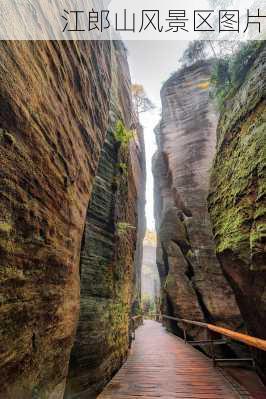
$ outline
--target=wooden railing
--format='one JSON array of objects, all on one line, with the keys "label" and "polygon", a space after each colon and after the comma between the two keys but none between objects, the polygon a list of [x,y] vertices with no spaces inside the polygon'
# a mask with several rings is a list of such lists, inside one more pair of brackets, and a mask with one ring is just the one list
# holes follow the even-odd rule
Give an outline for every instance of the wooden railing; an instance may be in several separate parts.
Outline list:
[{"label": "wooden railing", "polygon": [[131,317],[130,322],[130,335],[131,341],[134,341],[135,339],[135,332],[137,328],[141,325],[143,325],[143,321],[144,319],[142,314],[140,315],[139,315]]},{"label": "wooden railing", "polygon": [[[176,321],[183,331],[184,341],[194,346],[200,346],[209,345],[209,353],[215,367],[217,363],[224,362],[228,363],[233,362],[251,362],[253,368],[257,371],[259,375],[263,376],[263,374],[253,358],[220,358],[216,356],[215,349],[215,345],[220,345],[227,344],[229,340],[237,341],[246,345],[252,348],[256,348],[258,350],[266,351],[266,340],[247,335],[248,334],[239,333],[232,330],[214,325],[208,323],[184,319],[179,318],[170,316],[163,314],[155,314],[151,316],[156,320],[161,322],[163,319]],[[206,329],[208,332],[208,339],[196,341],[197,340],[189,341],[187,338],[187,331],[188,325],[193,325],[202,328]],[[213,336],[213,333],[219,334],[226,338],[220,339]]]},{"label": "wooden railing", "polygon": [[132,316],[131,319],[133,322],[134,323],[138,321],[142,322],[140,323],[143,324],[143,315],[142,314],[140,315]]},{"label": "wooden railing", "polygon": [[185,325],[188,324],[198,326],[220,334],[233,340],[243,343],[247,345],[261,350],[266,351],[266,340],[264,340],[254,337],[241,333],[236,332],[232,330],[217,326],[212,324],[184,319],[177,318],[163,314],[163,315],[160,316],[165,319],[168,319],[176,321]]},{"label": "wooden railing", "polygon": [[[208,323],[179,318],[170,316],[163,314],[150,314],[149,316],[153,319],[160,321],[163,319],[167,319],[175,321],[183,324],[184,338],[187,342],[186,330],[187,332],[186,324],[193,325],[212,331],[230,339],[236,341],[243,343],[248,346],[264,351],[266,351],[266,340],[247,335],[248,334],[239,333],[229,329],[221,327]],[[140,325],[143,324],[143,315],[132,316],[131,318],[134,330]],[[195,343],[200,341],[191,341]]]}]

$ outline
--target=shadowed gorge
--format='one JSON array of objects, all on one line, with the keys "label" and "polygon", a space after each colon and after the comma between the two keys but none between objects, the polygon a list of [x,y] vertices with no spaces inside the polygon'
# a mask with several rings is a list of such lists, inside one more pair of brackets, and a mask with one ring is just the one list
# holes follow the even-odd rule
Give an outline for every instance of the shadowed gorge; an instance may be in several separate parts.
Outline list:
[{"label": "shadowed gorge", "polygon": [[[265,398],[266,394],[262,381],[266,375],[266,306],[265,229],[266,190],[265,78],[266,51],[264,42],[233,43],[211,43],[221,51],[216,55],[205,49],[211,42],[177,43],[176,52],[184,52],[173,73],[157,65],[157,58],[165,66],[163,47],[171,48],[168,42],[144,43],[142,49],[137,41],[126,45],[121,41],[0,41],[0,384],[0,399],[131,399],[135,398],[190,399]],[[137,68],[146,83],[152,82],[158,94],[162,75],[170,76],[161,87],[162,110],[136,76]]]},{"label": "shadowed gorge", "polygon": [[[112,83],[109,125],[106,140],[103,147],[88,209],[81,253],[80,267],[81,285],[81,305],[80,318],[75,341],[71,356],[69,378],[66,393],[66,398],[77,397],[94,397],[120,367],[125,359],[128,351],[130,333],[129,326],[129,318],[131,314],[131,304],[136,310],[140,309],[139,285],[140,281],[135,275],[140,276],[141,260],[138,253],[134,264],[135,253],[143,242],[137,242],[137,233],[142,234],[138,226],[138,208],[140,208],[141,223],[145,220],[143,199],[144,193],[145,172],[142,131],[138,124],[135,138],[128,146],[122,145],[116,138],[116,124],[118,120],[123,120],[129,128],[136,122],[131,101],[130,80],[124,46],[120,43],[116,43],[113,54],[112,71],[114,78]],[[126,221],[130,226],[122,229]],[[131,157],[131,153],[135,154],[135,158]]]},{"label": "shadowed gorge", "polygon": [[[139,291],[134,264],[134,255],[136,247],[140,250],[142,232],[138,232],[138,207],[144,208],[140,202],[144,195],[144,154],[142,133],[133,117],[130,88],[130,79],[123,44],[116,42],[9,42],[2,42],[0,51],[1,73],[0,150],[1,154],[0,221],[1,282],[1,397],[16,399],[39,397],[61,398],[64,392],[70,352],[75,338],[78,318],[80,317],[70,365],[70,391],[89,389],[91,384],[96,390],[111,376],[125,358],[128,349],[129,337],[128,327],[131,304]],[[114,135],[118,119],[129,129],[138,129],[133,139],[126,147],[118,142]],[[85,383],[77,383],[72,367],[78,352],[78,370],[83,369],[80,375],[92,373]],[[119,225],[126,226],[118,235]],[[140,237],[137,243],[137,231]],[[79,317],[81,295],[81,312]]]}]

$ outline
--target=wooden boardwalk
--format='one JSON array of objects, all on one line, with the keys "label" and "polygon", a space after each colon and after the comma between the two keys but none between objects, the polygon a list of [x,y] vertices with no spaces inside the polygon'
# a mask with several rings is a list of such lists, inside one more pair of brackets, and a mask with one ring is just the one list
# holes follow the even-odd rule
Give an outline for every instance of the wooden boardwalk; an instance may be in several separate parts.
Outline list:
[{"label": "wooden boardwalk", "polygon": [[168,333],[161,324],[153,321],[146,321],[144,325],[137,330],[136,340],[128,360],[105,389],[98,397],[98,399],[140,399],[142,398],[153,399],[161,398],[166,399],[193,399],[235,399],[240,397],[217,369],[213,367],[212,362],[202,354],[184,341]]}]

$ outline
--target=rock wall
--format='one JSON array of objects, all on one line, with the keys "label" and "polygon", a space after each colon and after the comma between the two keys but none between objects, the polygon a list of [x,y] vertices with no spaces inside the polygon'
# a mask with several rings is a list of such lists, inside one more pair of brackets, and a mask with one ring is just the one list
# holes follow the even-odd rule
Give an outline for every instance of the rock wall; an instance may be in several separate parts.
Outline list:
[{"label": "rock wall", "polygon": [[0,128],[0,230],[1,296],[1,361],[0,384],[1,398],[19,399],[35,397],[45,397],[62,398],[70,351],[73,342],[79,310],[79,269],[80,247],[87,207],[97,166],[107,129],[109,106],[111,52],[109,43],[92,42],[2,42],[0,46]]},{"label": "rock wall", "polygon": [[[265,323],[266,319],[266,229],[265,225],[266,219],[266,119],[265,97],[266,87],[265,77],[266,69],[266,50],[265,45],[260,51],[244,82],[232,99],[228,100],[219,120],[218,131],[217,155],[212,169],[209,202],[209,209],[213,226],[217,253],[225,274],[234,291],[249,333],[260,338],[266,339]],[[260,364],[266,375],[266,358],[261,353],[257,355]]]},{"label": "rock wall", "polygon": [[101,389],[112,377],[122,364],[126,357],[129,345],[129,317],[131,313],[131,305],[139,308],[140,266],[141,256],[140,249],[141,245],[142,225],[138,232],[138,210],[140,219],[145,220],[143,199],[145,191],[145,162],[142,145],[143,141],[141,129],[137,129],[136,136],[130,144],[122,145],[116,139],[115,132],[117,121],[121,120],[129,130],[135,124],[131,100],[131,85],[124,46],[117,42],[114,47],[112,58],[112,70],[113,78],[112,82],[111,109],[107,137],[102,151],[92,196],[88,209],[82,247],[80,267],[81,283],[81,307],[80,316],[75,343],[71,354],[69,378],[65,398],[95,398]]},{"label": "rock wall", "polygon": [[[155,209],[156,227],[158,235],[157,258],[157,264],[161,280],[162,289],[163,311],[171,315],[193,320],[206,321],[224,325],[235,330],[240,329],[243,325],[233,291],[223,275],[220,264],[216,258],[211,226],[207,206],[207,198],[209,187],[209,171],[215,151],[217,116],[209,98],[209,82],[212,65],[208,62],[201,62],[181,70],[173,75],[164,85],[161,92],[162,106],[162,119],[156,130],[157,141],[159,149],[153,160],[153,168],[155,183]],[[205,334],[203,330],[196,327],[190,327],[188,333],[191,337],[198,338]],[[178,333],[175,323],[170,326]]]},{"label": "rock wall", "polygon": [[[83,317],[86,321],[92,342],[89,348],[93,352],[88,355],[83,345],[77,365],[81,368],[89,358],[95,368],[102,368],[102,375],[110,375],[125,356],[128,343],[128,315],[133,294],[133,264],[136,230],[131,229],[122,236],[117,236],[115,226],[121,221],[127,221],[137,227],[137,193],[142,183],[135,178],[135,160],[130,154],[138,148],[138,159],[142,161],[141,139],[136,136],[129,149],[123,150],[114,141],[113,132],[114,120],[118,114],[128,126],[131,110],[128,75],[124,52],[118,43],[113,47],[109,42],[1,42],[0,47],[0,233],[1,328],[0,343],[0,397],[5,399],[62,398],[64,393],[70,353],[75,337],[80,305],[80,275],[81,282],[81,316],[75,348],[87,341],[87,331],[82,328]],[[119,75],[111,73],[116,51],[121,53]],[[128,165],[128,175],[121,172],[122,162]],[[103,327],[110,330],[110,335],[99,333]],[[89,383],[99,383],[90,376],[91,368],[88,372]],[[114,87],[119,87],[117,97],[113,96]],[[102,366],[95,361],[97,356],[103,361]],[[97,329],[91,330],[90,325],[94,322]],[[113,178],[111,191],[109,178]],[[113,253],[114,244],[118,249]]]}]

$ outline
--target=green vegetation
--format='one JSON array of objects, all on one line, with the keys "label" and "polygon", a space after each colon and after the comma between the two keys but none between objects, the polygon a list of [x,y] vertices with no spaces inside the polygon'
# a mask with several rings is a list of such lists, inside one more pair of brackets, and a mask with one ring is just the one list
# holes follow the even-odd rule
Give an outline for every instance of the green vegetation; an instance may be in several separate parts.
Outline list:
[{"label": "green vegetation", "polygon": [[11,232],[12,228],[12,225],[6,222],[0,222],[0,232],[4,232],[7,233]]},{"label": "green vegetation", "polygon": [[124,162],[120,162],[115,165],[115,174],[112,178],[112,185],[115,192],[118,188],[120,185],[120,189],[123,185],[127,185],[128,173],[128,167],[126,163]]},{"label": "green vegetation", "polygon": [[115,127],[114,136],[117,142],[121,144],[120,145],[127,147],[129,144],[130,140],[134,138],[134,132],[131,130],[127,130],[124,124],[121,120],[118,120]]},{"label": "green vegetation", "polygon": [[132,87],[132,96],[134,108],[138,118],[139,120],[139,117],[140,113],[144,113],[152,110],[155,109],[155,105],[152,102],[147,96],[143,86],[139,84],[133,84]]},{"label": "green vegetation", "polygon": [[181,62],[182,66],[187,67],[193,64],[198,61],[205,59],[206,55],[205,51],[206,49],[206,45],[205,41],[196,40],[191,42],[190,42],[187,48],[184,52],[182,56],[179,61]]},{"label": "green vegetation", "polygon": [[[221,129],[225,130],[226,145],[221,145],[212,170],[211,183],[212,191],[209,197],[209,208],[213,225],[217,252],[222,253],[229,251],[236,253],[247,265],[251,264],[252,257],[263,252],[266,233],[265,225],[266,211],[265,203],[266,185],[265,173],[266,159],[265,149],[266,145],[265,126],[265,106],[263,102],[255,107],[248,117],[242,118],[236,129],[234,119],[231,119],[232,109],[236,109],[233,103],[232,107],[226,106],[219,126],[218,134],[221,134]],[[245,83],[241,89],[236,95],[234,102],[239,95],[245,95],[245,107],[250,98],[249,92],[245,90]],[[260,91],[256,91],[257,102],[263,95],[263,86]],[[253,68],[250,78],[257,76],[257,72]],[[226,126],[223,121],[230,121]],[[230,134],[233,130],[234,134]]]},{"label": "green vegetation", "polygon": [[262,46],[266,44],[262,41],[250,41],[250,42],[243,44],[235,54],[228,55],[222,58],[217,59],[215,63],[212,75],[211,82],[213,85],[213,97],[216,99],[219,110],[222,110],[225,102],[230,98],[232,98],[245,79]]},{"label": "green vegetation", "polygon": [[128,171],[127,164],[123,162],[119,162],[121,163],[117,163],[116,166],[117,170],[124,176],[127,176],[128,175]]},{"label": "green vegetation", "polygon": [[155,301],[151,298],[149,294],[144,294],[142,298],[142,305],[143,313],[148,316],[148,315],[156,313],[156,306]]},{"label": "green vegetation", "polygon": [[172,274],[168,274],[166,279],[165,282],[164,289],[166,290],[175,286],[176,286],[176,279],[174,275]]},{"label": "green vegetation", "polygon": [[118,224],[117,222],[116,228],[118,235],[121,236],[125,235],[127,231],[131,229],[131,230],[136,229],[135,227],[130,224],[126,222],[119,222]]}]

